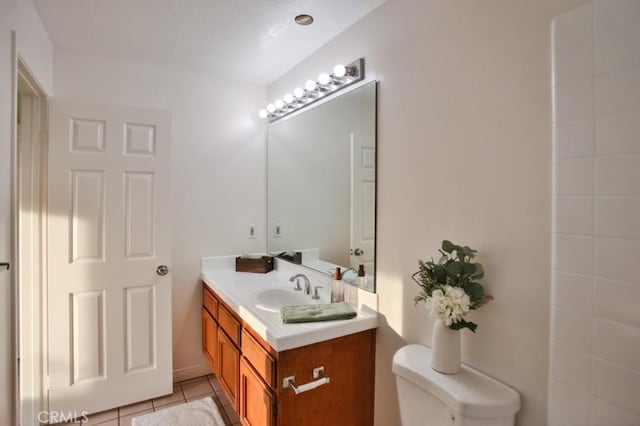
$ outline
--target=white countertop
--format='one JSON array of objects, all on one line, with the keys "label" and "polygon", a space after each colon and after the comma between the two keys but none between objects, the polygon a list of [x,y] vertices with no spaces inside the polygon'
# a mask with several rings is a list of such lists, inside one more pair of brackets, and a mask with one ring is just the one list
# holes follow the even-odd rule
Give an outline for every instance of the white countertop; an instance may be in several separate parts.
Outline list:
[{"label": "white countertop", "polygon": [[327,277],[316,276],[308,270],[298,269],[293,265],[276,264],[276,269],[266,274],[237,272],[234,265],[235,255],[215,258],[202,259],[201,279],[259,335],[277,351],[283,351],[335,338],[363,331],[377,327],[377,311],[362,305],[357,311],[357,315],[354,319],[292,324],[283,324],[279,313],[265,311],[254,306],[251,300],[254,293],[267,288],[292,288],[289,278],[295,273],[305,273],[311,281],[312,286],[323,285],[322,300],[328,301],[328,284],[331,280]]}]

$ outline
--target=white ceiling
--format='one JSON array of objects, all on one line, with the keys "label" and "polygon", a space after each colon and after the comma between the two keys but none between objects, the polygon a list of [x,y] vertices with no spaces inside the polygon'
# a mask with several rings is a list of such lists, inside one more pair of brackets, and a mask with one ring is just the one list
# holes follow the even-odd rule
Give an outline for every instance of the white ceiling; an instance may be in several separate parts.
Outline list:
[{"label": "white ceiling", "polygon": [[[55,48],[108,57],[170,65],[208,72],[223,77],[230,77],[263,84],[270,83],[363,16],[386,0],[33,0]],[[315,21],[311,26],[299,26],[292,19],[301,12],[314,15]],[[356,58],[344,58],[346,62]]]}]

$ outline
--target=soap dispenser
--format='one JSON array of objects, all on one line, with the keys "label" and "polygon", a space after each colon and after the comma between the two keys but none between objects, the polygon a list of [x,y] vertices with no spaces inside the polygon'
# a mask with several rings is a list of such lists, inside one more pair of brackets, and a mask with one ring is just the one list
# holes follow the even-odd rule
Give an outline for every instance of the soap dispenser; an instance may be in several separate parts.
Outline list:
[{"label": "soap dispenser", "polygon": [[336,267],[334,274],[334,277],[331,290],[331,303],[344,302],[344,283],[342,280],[342,276],[340,267]]},{"label": "soap dispenser", "polygon": [[357,272],[356,285],[357,287],[365,289],[367,288],[366,276],[363,264],[360,264]]}]

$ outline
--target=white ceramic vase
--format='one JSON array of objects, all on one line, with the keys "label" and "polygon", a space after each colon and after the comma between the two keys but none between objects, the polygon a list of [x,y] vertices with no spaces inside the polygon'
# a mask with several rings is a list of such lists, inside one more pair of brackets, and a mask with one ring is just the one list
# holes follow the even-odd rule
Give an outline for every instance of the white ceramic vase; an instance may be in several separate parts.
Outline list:
[{"label": "white ceramic vase", "polygon": [[453,330],[446,326],[442,320],[438,319],[433,325],[432,340],[432,354],[431,367],[436,371],[447,374],[455,374],[461,372],[461,338],[459,330]]}]

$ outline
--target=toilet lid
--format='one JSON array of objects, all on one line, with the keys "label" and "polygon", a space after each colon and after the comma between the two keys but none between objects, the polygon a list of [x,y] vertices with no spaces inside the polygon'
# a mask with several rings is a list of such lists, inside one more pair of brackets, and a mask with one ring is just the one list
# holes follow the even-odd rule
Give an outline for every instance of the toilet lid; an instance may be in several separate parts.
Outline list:
[{"label": "toilet lid", "polygon": [[419,345],[408,345],[397,351],[393,359],[393,373],[417,385],[433,395],[454,411],[462,416],[483,418],[498,418],[513,415],[520,409],[520,397],[518,392],[501,382],[463,364],[461,373],[451,375],[440,373],[431,368],[431,348]]}]

